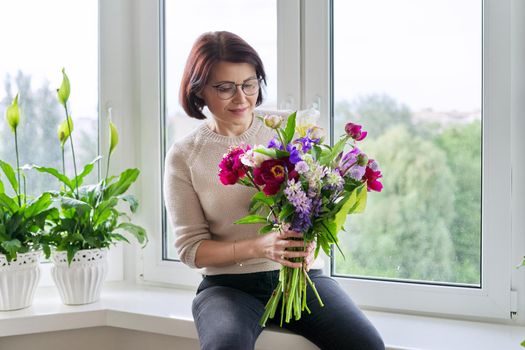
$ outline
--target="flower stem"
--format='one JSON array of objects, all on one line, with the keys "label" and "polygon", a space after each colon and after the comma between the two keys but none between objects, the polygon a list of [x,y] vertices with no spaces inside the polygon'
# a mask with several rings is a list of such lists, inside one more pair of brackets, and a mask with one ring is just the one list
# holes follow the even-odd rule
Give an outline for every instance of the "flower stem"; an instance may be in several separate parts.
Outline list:
[{"label": "flower stem", "polygon": [[17,166],[18,182],[18,191],[16,191],[18,201],[18,205],[21,206],[20,191],[20,187],[21,183],[20,178],[20,173],[19,156],[18,145],[17,136],[17,132],[15,127],[14,131],[15,141],[15,149]]},{"label": "flower stem", "polygon": [[66,117],[66,120],[68,127],[69,136],[72,153],[73,162],[75,178],[75,184],[77,200],[79,198],[79,194],[78,185],[76,161],[74,148],[73,143],[73,137],[70,123],[69,116],[66,103],[64,105]]}]

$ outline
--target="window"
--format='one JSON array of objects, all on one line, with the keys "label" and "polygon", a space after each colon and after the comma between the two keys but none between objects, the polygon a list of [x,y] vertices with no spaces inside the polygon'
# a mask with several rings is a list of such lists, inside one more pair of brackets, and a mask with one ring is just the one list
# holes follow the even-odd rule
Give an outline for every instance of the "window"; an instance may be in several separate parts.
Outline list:
[{"label": "window", "polygon": [[[216,1],[212,0],[200,0],[191,2],[180,0],[166,0],[164,17],[165,39],[165,101],[166,105],[165,116],[165,153],[174,140],[184,136],[203,121],[187,117],[178,100],[180,83],[186,59],[195,40],[204,32],[224,30],[237,34],[250,43],[259,54],[263,62],[267,76],[268,86],[264,92],[265,102],[258,108],[267,109],[275,109],[277,105],[276,77],[277,73],[277,30],[276,1],[251,1],[249,7],[252,15],[247,15],[245,1],[239,0]],[[164,247],[166,259],[177,259],[177,253],[174,246],[174,236],[171,232],[170,225],[165,225],[165,243]],[[205,114],[209,115],[209,111],[205,110]]]},{"label": "window", "polygon": [[[315,107],[321,111],[321,124],[338,138],[341,125],[350,119],[362,122],[371,134],[363,148],[381,160],[385,178],[385,193],[371,195],[368,210],[361,218],[350,217],[349,232],[343,243],[347,259],[343,260],[335,253],[328,270],[349,292],[357,303],[363,307],[488,318],[510,319],[511,306],[511,273],[523,252],[512,251],[517,261],[510,259],[511,239],[523,242],[511,227],[511,111],[510,28],[511,8],[511,0],[470,0],[459,3],[427,0],[421,3],[376,0],[369,2],[333,0],[277,1],[268,6],[269,13],[276,18],[276,32],[264,33],[264,38],[275,38],[276,81],[270,78],[269,86],[277,87],[276,106],[289,109]],[[215,21],[188,35],[202,20],[187,26],[168,20],[168,15],[190,17],[185,9],[192,4],[167,0],[153,5],[140,5],[143,36],[140,47],[142,86],[151,88],[141,94],[142,116],[165,110],[165,125],[143,122],[143,142],[153,145],[159,138],[167,145],[187,132],[183,129],[190,120],[179,121],[176,115],[182,113],[176,100],[181,70],[191,44],[201,32],[215,29]],[[173,242],[162,242],[164,231],[159,223],[163,211],[161,194],[162,158],[166,145],[141,150],[141,168],[151,190],[143,195],[153,240],[143,255],[145,280],[196,286],[201,278],[177,261],[175,254],[167,249]],[[215,1],[214,19],[224,18],[224,29],[236,31],[256,45],[257,39],[230,24],[257,15],[259,26],[272,27],[260,18],[267,12],[253,8],[260,2],[236,10],[235,22],[221,12],[233,3],[229,1]],[[408,175],[388,161],[385,144],[396,141],[404,148],[405,162],[414,168],[415,181],[407,183]],[[165,66],[160,66],[161,48],[156,38],[165,43]],[[403,202],[403,212],[390,215],[396,202]],[[166,27],[161,31],[159,14],[166,10]],[[390,190],[402,185],[399,198],[392,198]],[[381,232],[373,224],[386,222],[389,226]],[[415,165],[412,150],[421,153]],[[411,215],[413,219],[403,219],[401,215]],[[207,7],[200,3],[200,14]],[[389,212],[388,222],[381,216]],[[167,77],[163,85],[160,77]]]},{"label": "window", "polygon": [[481,287],[481,203],[482,87],[482,1],[473,0],[456,3],[430,0],[412,3],[377,0],[365,2],[335,0],[334,5],[334,106],[335,110],[334,133],[344,129],[344,124],[349,121],[363,124],[370,134],[361,146],[378,160],[385,175],[383,193],[369,195],[367,213],[349,218],[346,228],[349,234],[343,235],[342,250],[347,259],[335,250],[334,275],[461,285]]},{"label": "window", "polygon": [[[75,124],[75,143],[78,164],[85,164],[95,158],[98,152],[98,9],[97,2],[85,2],[77,4],[61,0],[46,1],[23,0],[21,1],[1,2],[0,7],[0,32],[4,33],[3,38],[4,53],[0,65],[0,107],[3,113],[16,94],[20,94],[19,104],[22,112],[22,120],[18,130],[20,158],[20,165],[33,163],[62,169],[60,145],[56,135],[57,125],[65,119],[64,112],[56,97],[56,90],[60,85],[62,78],[61,69],[65,68],[72,85],[69,109]],[[27,194],[34,194],[53,188],[57,182],[51,177],[37,172],[27,172]],[[3,119],[0,125],[0,138],[5,141],[0,146],[0,157],[15,165],[14,142],[11,132]],[[70,148],[66,147],[66,165],[72,177],[72,163],[67,161],[70,157]],[[97,180],[97,172],[93,172],[90,180]]]}]

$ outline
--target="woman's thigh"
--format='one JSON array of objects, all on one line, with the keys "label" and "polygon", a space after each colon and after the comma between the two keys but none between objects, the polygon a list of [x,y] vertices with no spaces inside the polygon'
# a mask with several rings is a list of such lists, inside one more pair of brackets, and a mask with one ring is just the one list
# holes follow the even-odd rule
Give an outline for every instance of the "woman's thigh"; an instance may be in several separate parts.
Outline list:
[{"label": "woman's thigh", "polygon": [[[311,312],[303,311],[300,321],[291,320],[289,324],[284,323],[283,327],[302,335],[312,341],[322,349],[362,349],[367,350],[384,349],[384,344],[376,329],[341,287],[338,282],[318,271],[310,275],[325,306],[321,307],[313,291],[308,286],[307,299],[307,304]],[[279,315],[274,321],[281,320]]]},{"label": "woman's thigh", "polygon": [[258,336],[262,330],[258,323],[264,311],[264,305],[254,297],[242,291],[230,287],[220,286],[211,286],[198,293],[193,302],[192,310],[199,337],[201,348],[206,350],[215,349],[253,349]]}]

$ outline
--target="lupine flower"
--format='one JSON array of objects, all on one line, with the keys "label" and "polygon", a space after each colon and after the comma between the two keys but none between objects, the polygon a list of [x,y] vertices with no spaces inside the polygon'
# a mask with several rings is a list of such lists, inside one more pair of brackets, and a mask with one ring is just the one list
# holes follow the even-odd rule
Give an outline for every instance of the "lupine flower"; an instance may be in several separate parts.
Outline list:
[{"label": "lupine flower", "polygon": [[289,202],[294,206],[296,214],[295,213],[294,218],[292,224],[292,230],[300,232],[306,232],[312,225],[310,216],[312,208],[312,200],[309,198],[307,196],[301,187],[301,183],[293,180],[288,181],[287,186],[283,192],[286,196]]},{"label": "lupine flower", "polygon": [[367,132],[362,130],[362,126],[360,125],[349,122],[345,126],[345,131],[348,136],[352,138],[356,141],[360,141],[364,139],[366,137],[367,133]]},{"label": "lupine flower", "polygon": [[281,125],[284,119],[282,116],[278,115],[268,115],[264,117],[264,122],[266,126],[272,129],[278,129]]},{"label": "lupine flower", "polygon": [[[236,183],[239,179],[244,177],[246,173],[246,169],[242,163],[241,164],[240,157],[247,151],[239,147],[232,147],[227,154],[225,154],[219,165],[219,172],[218,174],[221,182],[225,185],[232,185]],[[250,149],[249,145],[247,149]]]},{"label": "lupine flower", "polygon": [[309,169],[309,168],[308,164],[304,161],[302,161],[302,160],[295,164],[295,170],[300,174],[302,174],[306,173]]}]

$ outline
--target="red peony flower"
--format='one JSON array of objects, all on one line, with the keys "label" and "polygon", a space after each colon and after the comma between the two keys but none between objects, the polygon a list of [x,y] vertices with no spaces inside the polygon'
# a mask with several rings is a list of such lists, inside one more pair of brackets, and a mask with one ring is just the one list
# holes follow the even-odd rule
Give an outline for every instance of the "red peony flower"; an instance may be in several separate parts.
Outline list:
[{"label": "red peony flower", "polygon": [[349,122],[345,126],[345,131],[347,135],[357,141],[361,141],[362,140],[367,136],[367,132],[362,130],[361,131],[362,127],[363,126]]},{"label": "red peony flower", "polygon": [[276,194],[279,190],[286,177],[287,172],[289,180],[290,179],[298,177],[298,174],[293,164],[289,160],[288,158],[282,158],[280,159],[270,159],[263,162],[260,167],[254,169],[254,182],[260,186],[264,186],[263,191],[268,196]]},{"label": "red peony flower", "polygon": [[228,154],[224,156],[219,165],[219,172],[218,174],[221,182],[225,185],[231,185],[236,184],[238,180],[246,175],[246,170],[240,159],[240,158],[250,147],[248,146],[246,150],[239,147],[231,148]]}]

